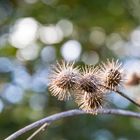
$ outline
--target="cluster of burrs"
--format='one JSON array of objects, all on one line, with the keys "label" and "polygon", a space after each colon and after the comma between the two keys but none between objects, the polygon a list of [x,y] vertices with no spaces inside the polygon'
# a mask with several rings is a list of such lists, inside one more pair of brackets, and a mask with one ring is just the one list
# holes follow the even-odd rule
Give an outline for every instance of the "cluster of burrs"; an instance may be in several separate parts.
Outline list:
[{"label": "cluster of burrs", "polygon": [[49,76],[49,89],[52,95],[57,97],[59,101],[60,100],[69,100],[71,97],[78,104],[79,108],[85,111],[90,112],[94,112],[98,109],[102,108],[103,104],[104,106],[106,96],[108,92],[118,90],[123,81],[123,72],[121,64],[117,61],[111,60],[110,62],[108,59],[106,63],[102,63],[99,67],[94,67],[91,65],[87,65],[81,68],[79,67],[74,66],[75,64],[73,63],[62,61],[60,63],[56,62],[58,63],[52,67],[51,72]]}]

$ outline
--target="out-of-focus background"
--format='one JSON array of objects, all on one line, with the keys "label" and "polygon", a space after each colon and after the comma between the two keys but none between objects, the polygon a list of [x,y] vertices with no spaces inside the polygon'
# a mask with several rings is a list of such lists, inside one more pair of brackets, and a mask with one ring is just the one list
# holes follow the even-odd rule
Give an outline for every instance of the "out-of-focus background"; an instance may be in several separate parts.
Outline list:
[{"label": "out-of-focus background", "polygon": [[[48,77],[48,70],[51,64],[58,60],[63,59],[67,61],[76,61],[77,65],[89,64],[96,65],[107,58],[117,58],[122,61],[126,72],[127,81],[123,90],[126,94],[140,103],[140,88],[139,84],[140,80],[140,0],[55,0],[0,0],[0,138],[1,140],[17,130],[35,121],[51,114],[78,107],[76,105],[73,101],[61,102],[50,95],[47,89]],[[52,124],[45,132],[41,133],[34,138],[34,140],[140,140],[140,120],[132,118],[111,116],[90,116],[86,115],[63,119]],[[110,94],[106,107],[111,108],[116,108],[129,109],[135,111],[140,111],[138,108],[125,99],[115,94]],[[20,140],[24,140],[36,130],[27,133],[18,138]]]}]

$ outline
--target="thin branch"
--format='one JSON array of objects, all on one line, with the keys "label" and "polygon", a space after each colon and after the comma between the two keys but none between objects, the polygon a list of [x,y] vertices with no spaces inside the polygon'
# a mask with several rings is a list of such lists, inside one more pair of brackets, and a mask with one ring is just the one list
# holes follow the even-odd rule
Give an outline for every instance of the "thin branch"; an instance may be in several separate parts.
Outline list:
[{"label": "thin branch", "polygon": [[[78,109],[73,109],[75,110],[71,110],[59,113],[52,115],[40,120],[33,123],[19,130],[11,135],[4,140],[13,140],[20,136],[21,135],[29,131],[46,123],[50,123],[49,124],[57,120],[68,117],[73,116],[75,116],[85,114],[89,114],[83,111]],[[129,111],[117,109],[101,109],[96,112],[99,114],[105,114],[110,115],[108,114],[123,116],[131,117],[140,119],[140,113]]]},{"label": "thin branch", "polygon": [[38,129],[29,137],[26,139],[29,140],[33,139],[33,137],[34,137],[39,133],[42,131],[46,131],[45,130],[49,124],[47,123],[44,124]]},{"label": "thin branch", "polygon": [[[113,90],[116,94],[117,93],[128,100],[132,103],[139,107],[140,107],[140,104],[135,101],[128,96],[124,93],[118,90],[117,91]],[[111,89],[103,85],[99,85],[102,86],[104,88],[105,88],[112,91]]]},{"label": "thin branch", "polygon": [[125,94],[124,93],[120,91],[116,91],[116,93],[117,93],[131,102],[137,106],[140,107],[140,104],[135,101]]}]

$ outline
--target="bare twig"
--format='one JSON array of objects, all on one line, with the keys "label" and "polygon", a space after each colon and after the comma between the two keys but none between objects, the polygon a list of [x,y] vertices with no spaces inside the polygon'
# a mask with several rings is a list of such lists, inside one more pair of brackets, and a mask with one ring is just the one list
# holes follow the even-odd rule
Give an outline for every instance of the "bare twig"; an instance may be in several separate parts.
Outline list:
[{"label": "bare twig", "polygon": [[[11,135],[4,140],[12,140],[16,139],[16,138],[32,129],[40,126],[46,123],[50,123],[49,124],[57,120],[68,117],[73,116],[81,115],[83,114],[87,114],[87,113],[83,111],[78,109],[73,109],[75,110],[71,110],[59,113],[52,115],[40,120],[33,123],[19,130]],[[107,115],[109,114],[123,116],[131,117],[140,119],[140,113],[129,111],[117,109],[101,109],[96,112],[99,114],[107,114]]]},{"label": "bare twig", "polygon": [[44,124],[38,129],[29,137],[26,139],[29,140],[33,139],[34,135],[35,136],[42,131],[44,131],[49,124],[50,123],[46,123]]},{"label": "bare twig", "polygon": [[[116,94],[117,93],[128,100],[132,103],[139,107],[140,107],[140,104],[135,101],[128,96],[124,93],[118,90],[117,91],[113,90]],[[110,90],[112,90],[107,87],[103,85],[99,85],[102,86],[102,87]]]},{"label": "bare twig", "polygon": [[116,93],[117,93],[131,102],[137,106],[140,107],[140,104],[135,101],[125,94],[124,93],[120,91],[116,91]]}]

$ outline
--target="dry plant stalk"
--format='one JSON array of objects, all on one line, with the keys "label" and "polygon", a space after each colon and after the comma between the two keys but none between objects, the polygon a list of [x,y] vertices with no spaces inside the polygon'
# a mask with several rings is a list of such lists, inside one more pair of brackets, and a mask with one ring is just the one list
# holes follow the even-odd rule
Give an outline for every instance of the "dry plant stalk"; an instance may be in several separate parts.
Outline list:
[{"label": "dry plant stalk", "polygon": [[[53,123],[53,122],[61,119],[64,118],[72,116],[83,115],[88,113],[81,110],[75,109],[76,110],[71,110],[59,113],[57,113],[53,115],[46,117],[33,123],[26,126],[15,132],[3,140],[14,140],[16,139],[23,134],[37,127],[41,126],[41,130],[43,126],[44,127],[45,122],[46,123],[49,124]],[[123,116],[136,118],[139,119],[140,119],[140,113],[136,112],[129,111],[125,110],[115,109],[101,109],[96,112],[99,114],[101,114],[110,115],[110,114],[118,116],[117,115]]]}]

